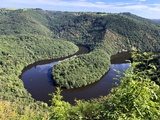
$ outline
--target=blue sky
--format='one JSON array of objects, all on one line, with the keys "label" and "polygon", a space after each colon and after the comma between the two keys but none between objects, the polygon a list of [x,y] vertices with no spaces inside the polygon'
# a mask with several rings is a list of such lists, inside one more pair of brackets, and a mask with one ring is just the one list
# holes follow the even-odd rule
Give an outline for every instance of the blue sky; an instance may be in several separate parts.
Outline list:
[{"label": "blue sky", "polygon": [[113,13],[126,12],[130,12],[137,15],[147,18],[156,19],[160,19],[160,0],[1,0],[0,3],[0,7],[3,8],[41,8],[45,10],[49,10],[68,11],[78,11],[82,12],[83,11],[102,12]]}]

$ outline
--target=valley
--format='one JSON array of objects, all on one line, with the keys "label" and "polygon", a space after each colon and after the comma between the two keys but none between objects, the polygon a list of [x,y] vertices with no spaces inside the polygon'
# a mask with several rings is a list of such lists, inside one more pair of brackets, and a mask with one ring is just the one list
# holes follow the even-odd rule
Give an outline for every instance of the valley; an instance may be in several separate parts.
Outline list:
[{"label": "valley", "polygon": [[[38,9],[11,9],[1,8],[0,11],[0,89],[0,119],[5,119],[5,118],[14,120],[19,119],[23,120],[38,119],[54,119],[58,120],[79,119],[98,119],[102,120],[109,119],[113,120],[122,119],[138,119],[147,120],[145,119],[157,120],[160,116],[160,89],[159,85],[160,81],[159,77],[160,73],[159,71],[160,61],[159,57],[160,45],[160,24],[152,20],[143,18],[130,13],[115,13],[83,12],[69,12],[53,11]],[[112,56],[118,53],[127,52],[132,52],[131,67],[123,73],[123,77],[120,75],[121,85],[112,89],[109,95],[86,101],[84,100],[79,100],[75,101],[75,106],[63,100],[63,96],[60,95],[61,89],[57,87],[55,92],[51,94],[51,106],[44,102],[34,100],[31,94],[26,90],[23,82],[20,77],[24,68],[29,65],[44,60],[48,60],[57,59],[73,55],[79,50],[78,45],[83,45],[87,47],[90,52],[86,54],[82,54],[54,65],[50,73],[56,86],[69,89],[78,88],[82,88],[85,86],[94,84],[97,81],[109,71],[111,64],[111,56]],[[155,50],[159,54],[154,54]]]}]

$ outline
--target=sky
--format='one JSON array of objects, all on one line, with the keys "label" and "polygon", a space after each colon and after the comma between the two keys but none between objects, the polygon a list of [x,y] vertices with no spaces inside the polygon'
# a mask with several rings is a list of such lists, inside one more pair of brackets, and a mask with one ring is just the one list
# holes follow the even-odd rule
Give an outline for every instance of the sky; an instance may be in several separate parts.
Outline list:
[{"label": "sky", "polygon": [[44,10],[66,11],[85,12],[101,12],[112,13],[129,12],[145,18],[154,19],[160,19],[160,0],[0,0],[0,8],[40,8]]}]

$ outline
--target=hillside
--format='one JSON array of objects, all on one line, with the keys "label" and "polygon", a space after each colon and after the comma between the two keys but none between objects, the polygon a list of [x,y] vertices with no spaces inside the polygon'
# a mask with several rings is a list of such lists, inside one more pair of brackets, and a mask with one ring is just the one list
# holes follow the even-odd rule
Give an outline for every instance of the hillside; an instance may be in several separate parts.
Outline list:
[{"label": "hillside", "polygon": [[[15,10],[1,9],[0,16],[1,16],[0,21],[0,35],[21,34],[27,34],[29,33],[34,34],[38,34],[58,38],[63,38],[67,40],[72,41],[76,43],[86,44],[91,47],[95,47],[95,44],[106,42],[106,40],[109,36],[113,35],[114,40],[108,42],[111,44],[113,44],[117,47],[120,47],[120,50],[128,50],[132,47],[136,47],[136,48],[144,51],[147,50],[159,50],[159,45],[160,27],[156,23],[151,20],[142,18],[132,14],[128,13],[113,14],[97,13],[83,13],[66,12],[46,11],[39,9],[19,9]],[[144,48],[143,43],[148,46],[150,48]]]},{"label": "hillside", "polygon": [[20,34],[27,34],[29,33],[34,34],[38,34],[46,36],[52,36],[52,32],[45,26],[38,21],[32,18],[33,17],[27,14],[25,14],[25,9],[10,10],[6,9],[1,9],[0,16],[0,34],[3,35]]},{"label": "hillside", "polygon": [[[159,79],[155,73],[159,74],[159,57],[152,55],[153,54],[146,55],[146,53],[140,57],[138,56],[133,64],[133,68],[128,71],[122,80],[121,87],[113,90],[109,96],[87,102],[88,101],[77,101],[75,107],[63,101],[58,88],[57,94],[53,95],[52,104],[51,106],[39,101],[35,101],[24,87],[22,80],[19,77],[24,67],[36,61],[67,56],[73,54],[78,51],[78,47],[74,44],[81,44],[90,48],[90,54],[80,55],[75,58],[60,63],[54,66],[52,70],[54,82],[58,85],[70,89],[85,86],[98,80],[110,69],[110,57],[118,52],[135,50],[138,51],[160,51],[160,27],[159,23],[129,13],[109,14],[111,13],[73,12],[69,12],[51,11],[39,9],[4,9],[0,9],[0,89],[0,119],[20,119],[24,120],[37,119],[55,119],[59,120],[78,119],[113,119],[145,119],[158,119],[160,116],[159,112],[160,108],[160,89],[158,85],[153,82],[152,78],[157,82],[159,82]],[[137,65],[142,65],[142,68],[138,69]],[[147,60],[141,61],[145,58],[149,59],[149,62]],[[151,78],[150,75],[154,75]]]},{"label": "hillside", "polygon": [[153,21],[160,23],[160,19],[153,19]]},{"label": "hillside", "polygon": [[[65,38],[65,39],[83,44],[89,46],[93,51],[89,54],[83,57],[79,56],[75,60],[71,61],[67,61],[59,64],[53,67],[53,78],[57,84],[63,87],[71,88],[84,86],[88,84],[92,83],[98,80],[106,71],[109,67],[110,55],[117,53],[115,52],[127,51],[133,49],[144,51],[159,51],[160,46],[160,42],[159,38],[160,34],[160,28],[155,26],[156,25],[146,21],[146,22],[130,17],[126,16],[122,14],[110,14],[102,15],[95,13],[84,13],[73,17],[75,18],[66,19],[59,25],[62,30],[58,33],[59,37]],[[76,66],[79,62],[83,64],[80,68]],[[99,59],[92,56],[97,53]],[[76,77],[75,75],[75,71],[80,71]],[[76,70],[71,72],[71,68],[77,68]],[[103,60],[104,56],[106,56],[106,60]],[[92,73],[88,72],[92,69]],[[81,69],[86,69],[85,72]],[[55,28],[60,28],[58,27],[52,27]],[[104,54],[106,51],[107,55]],[[80,81],[83,79],[84,82]],[[106,68],[107,69],[103,69],[103,67]],[[85,81],[90,80],[87,82]],[[52,30],[55,31],[55,29]],[[65,72],[64,70],[65,67]]]}]

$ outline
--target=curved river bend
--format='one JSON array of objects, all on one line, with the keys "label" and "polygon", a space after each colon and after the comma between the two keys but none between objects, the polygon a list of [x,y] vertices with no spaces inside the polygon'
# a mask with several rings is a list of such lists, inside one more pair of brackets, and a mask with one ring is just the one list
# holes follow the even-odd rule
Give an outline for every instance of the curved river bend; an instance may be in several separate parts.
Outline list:
[{"label": "curved river bend", "polygon": [[[115,78],[117,74],[117,72],[115,72],[115,69],[120,71],[122,72],[129,68],[130,64],[125,62],[126,59],[129,59],[130,55],[129,53],[120,53],[111,57],[111,63],[110,69],[107,73],[107,74],[102,77],[101,80],[90,85],[83,87],[80,88],[67,90],[68,89],[63,89],[62,95],[64,100],[69,102],[73,104],[74,103],[74,99],[81,99],[88,100],[92,98],[98,98],[99,96],[103,96],[109,94],[110,91],[113,86],[114,83],[120,84],[120,81],[116,80],[116,81],[112,79]],[[47,95],[53,92],[55,92],[56,89],[52,81],[51,70],[52,72],[52,66],[58,63],[58,62],[66,58],[62,58],[60,59],[48,60],[37,62],[26,67],[22,72],[21,79],[23,80],[24,84],[24,86],[32,96],[35,100],[39,100],[47,103],[50,104],[51,96]],[[82,46],[79,46],[80,50],[80,51],[76,53],[77,55],[80,54],[84,54],[89,52],[89,51],[86,47]]]}]

